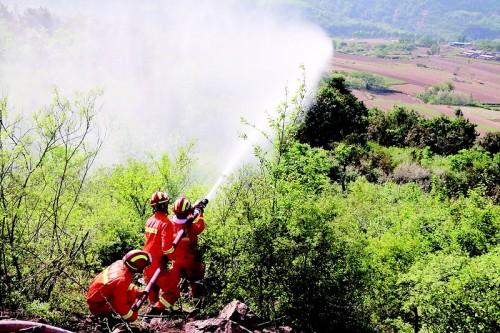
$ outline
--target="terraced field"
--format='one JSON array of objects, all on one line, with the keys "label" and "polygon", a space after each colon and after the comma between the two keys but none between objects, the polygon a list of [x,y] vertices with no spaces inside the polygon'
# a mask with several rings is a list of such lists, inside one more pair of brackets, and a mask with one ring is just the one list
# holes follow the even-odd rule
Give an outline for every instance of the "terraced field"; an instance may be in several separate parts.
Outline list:
[{"label": "terraced field", "polygon": [[[495,104],[500,104],[500,63],[492,62],[484,62],[456,57],[450,54],[443,56],[431,56],[417,55],[413,60],[404,60],[384,59],[364,56],[336,53],[331,64],[331,71],[364,71],[406,82],[391,87],[393,91],[381,93],[363,90],[354,91],[357,97],[364,101],[368,107],[377,107],[383,109],[391,109],[395,104],[408,106],[425,115],[432,116],[438,114],[454,115],[455,106],[425,104],[415,97],[422,92],[429,86],[446,82],[452,82],[457,92],[472,96],[474,100],[484,103]],[[478,125],[478,130],[482,133],[489,131],[500,131],[500,111],[494,107],[487,109],[476,107],[461,107],[465,116]]]}]

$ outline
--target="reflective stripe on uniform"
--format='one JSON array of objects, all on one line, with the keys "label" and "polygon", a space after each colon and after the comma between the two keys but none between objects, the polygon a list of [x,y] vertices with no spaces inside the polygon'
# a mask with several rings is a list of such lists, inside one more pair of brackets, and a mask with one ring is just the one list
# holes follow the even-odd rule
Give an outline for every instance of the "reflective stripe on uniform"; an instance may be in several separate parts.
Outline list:
[{"label": "reflective stripe on uniform", "polygon": [[146,234],[147,233],[149,233],[156,234],[158,230],[157,228],[147,227],[145,229]]},{"label": "reflective stripe on uniform", "polygon": [[103,284],[106,285],[108,284],[109,280],[109,275],[108,277],[109,271],[109,267],[107,267],[103,272]]},{"label": "reflective stripe on uniform", "polygon": [[171,248],[163,252],[165,256],[166,255],[167,255],[173,252],[174,252],[175,248],[172,246]]},{"label": "reflective stripe on uniform", "polygon": [[127,320],[133,316],[134,312],[131,310],[129,310],[127,314],[126,314],[121,317],[125,320]]}]

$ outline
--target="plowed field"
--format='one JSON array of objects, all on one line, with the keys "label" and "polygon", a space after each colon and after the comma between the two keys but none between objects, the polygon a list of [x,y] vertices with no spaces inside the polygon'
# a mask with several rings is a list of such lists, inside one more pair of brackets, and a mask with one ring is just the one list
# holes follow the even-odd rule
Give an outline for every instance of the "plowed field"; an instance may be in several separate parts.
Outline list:
[{"label": "plowed field", "polygon": [[[467,94],[472,96],[474,100],[485,103],[495,103],[500,104],[500,63],[494,62],[484,62],[451,56],[433,56],[417,58],[413,60],[401,60],[383,59],[372,57],[336,53],[331,64],[331,71],[365,71],[404,81],[405,83],[390,87],[394,91],[387,93],[377,93],[370,91],[354,91],[355,95],[366,103],[367,107],[377,107],[385,110],[390,109],[396,104],[410,107],[423,114],[429,116],[440,114],[452,115],[457,107],[453,106],[425,104],[415,97],[418,93],[422,92],[429,86],[445,82],[452,82],[455,87],[456,92]],[[461,107],[464,114],[470,121],[478,124],[478,132],[500,131],[500,111],[496,111],[473,107]]]}]

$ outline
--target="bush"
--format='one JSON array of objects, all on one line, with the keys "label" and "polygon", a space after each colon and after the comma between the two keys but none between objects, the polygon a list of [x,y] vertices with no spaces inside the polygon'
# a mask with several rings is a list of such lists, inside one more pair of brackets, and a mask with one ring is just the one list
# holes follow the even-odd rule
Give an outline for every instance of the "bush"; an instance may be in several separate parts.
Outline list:
[{"label": "bush", "polygon": [[450,163],[450,170],[443,174],[437,181],[435,188],[440,192],[452,197],[462,195],[467,195],[470,189],[479,187],[483,188],[486,195],[491,197],[495,202],[499,202],[500,172],[500,153],[493,156],[480,149],[474,148],[472,149],[462,150],[457,154],[449,157]]},{"label": "bush", "polygon": [[0,100],[0,117],[1,121],[0,140],[0,195],[2,204],[0,226],[2,231],[0,253],[2,260],[0,266],[0,305],[15,306],[17,304],[2,304],[6,300],[10,300],[9,294],[19,288],[30,302],[37,301],[41,311],[54,297],[53,292],[61,282],[80,275],[78,270],[89,244],[88,240],[89,230],[74,220],[75,208],[100,145],[99,135],[95,131],[95,105],[98,94],[94,93],[79,96],[73,101],[62,98],[56,91],[51,105],[34,114],[31,122],[26,119],[12,121],[7,115],[7,104],[5,100]]},{"label": "bush", "polygon": [[407,108],[397,106],[390,111],[386,113],[375,109],[370,111],[368,131],[368,138],[386,146],[397,146],[401,147],[408,143],[407,142],[406,138],[411,129],[415,127],[423,118],[414,111],[405,109]]},{"label": "bush", "polygon": [[[358,254],[363,248],[362,242],[352,241],[352,232],[343,232],[332,223],[336,213],[335,203],[330,194],[333,189],[328,178],[330,163],[329,157],[324,150],[295,142],[294,116],[301,112],[288,113],[290,108],[283,108],[271,122],[277,138],[270,155],[259,149],[255,150],[260,164],[255,168],[245,169],[223,193],[216,210],[212,216],[211,231],[204,239],[208,271],[207,276],[212,289],[207,299],[213,312],[218,311],[223,303],[234,298],[242,299],[260,315],[273,320],[283,316],[305,331],[364,331],[368,321],[366,315],[360,311],[360,299],[356,292],[364,282]],[[351,147],[343,146],[338,153],[347,161],[351,155]]]},{"label": "bush", "polygon": [[451,119],[444,116],[440,116],[423,122],[423,125],[427,130],[422,138],[425,145],[430,147],[433,152],[438,154],[447,155],[456,154],[459,150],[470,148],[473,146],[478,134],[476,131],[476,125],[463,117],[456,117],[455,119]]},{"label": "bush", "polygon": [[427,169],[423,167],[417,163],[414,162],[410,163],[403,163],[397,166],[394,170],[392,177],[396,183],[403,183],[414,182],[419,184],[423,189],[428,190],[430,189],[430,185],[431,173]]},{"label": "bush", "polygon": [[378,91],[388,91],[391,84],[400,83],[400,81],[392,80],[392,81],[388,78],[378,75],[367,72],[360,71],[346,72],[341,71],[334,74],[345,78],[345,85],[351,89],[362,89]]},{"label": "bush", "polygon": [[432,86],[426,89],[426,91],[417,95],[417,98],[421,99],[423,102],[431,104],[458,105],[456,106],[465,105],[469,105],[474,103],[473,98],[464,94],[454,92],[455,88],[453,84],[449,82],[445,82],[445,83]]},{"label": "bush", "polygon": [[498,275],[500,268],[498,258],[500,254],[498,249],[491,253],[472,259],[463,256],[440,254],[430,256],[415,264],[402,281],[408,281],[410,286],[409,296],[405,303],[405,307],[418,309],[420,328],[425,331],[442,332],[446,331],[461,332],[495,332],[500,328],[498,317],[500,310],[499,304],[495,300],[499,298],[497,291],[499,286]]},{"label": "bush", "polygon": [[487,151],[492,154],[496,154],[500,152],[500,132],[488,132],[479,142],[480,146]]},{"label": "bush", "polygon": [[297,137],[300,142],[306,143],[314,147],[330,148],[333,142],[344,140],[350,143],[362,143],[366,141],[367,119],[368,111],[362,102],[358,101],[355,96],[351,94],[345,85],[345,80],[340,77],[331,77],[324,82],[319,89],[314,102],[305,114],[301,127],[297,133]]}]

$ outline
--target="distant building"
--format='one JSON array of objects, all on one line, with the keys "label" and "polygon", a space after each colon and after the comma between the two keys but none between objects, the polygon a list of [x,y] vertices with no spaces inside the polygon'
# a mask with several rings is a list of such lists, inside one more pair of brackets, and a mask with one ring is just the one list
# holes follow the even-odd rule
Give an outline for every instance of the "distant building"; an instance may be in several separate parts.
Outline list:
[{"label": "distant building", "polygon": [[479,59],[488,60],[496,60],[496,57],[492,55],[482,54],[478,56]]},{"label": "distant building", "polygon": [[458,53],[459,56],[470,58],[485,60],[500,60],[500,53],[488,52],[483,50],[469,49],[468,50]]}]

